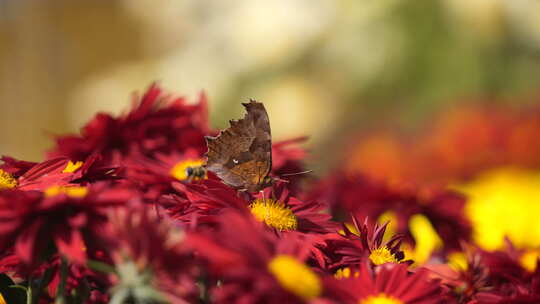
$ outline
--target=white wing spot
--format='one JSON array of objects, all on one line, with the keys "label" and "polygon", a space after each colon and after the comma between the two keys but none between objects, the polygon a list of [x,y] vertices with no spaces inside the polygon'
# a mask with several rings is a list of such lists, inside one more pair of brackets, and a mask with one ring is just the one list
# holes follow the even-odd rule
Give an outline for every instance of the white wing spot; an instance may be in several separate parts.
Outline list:
[{"label": "white wing spot", "polygon": [[240,162],[236,159],[233,159],[233,163],[237,164]]}]

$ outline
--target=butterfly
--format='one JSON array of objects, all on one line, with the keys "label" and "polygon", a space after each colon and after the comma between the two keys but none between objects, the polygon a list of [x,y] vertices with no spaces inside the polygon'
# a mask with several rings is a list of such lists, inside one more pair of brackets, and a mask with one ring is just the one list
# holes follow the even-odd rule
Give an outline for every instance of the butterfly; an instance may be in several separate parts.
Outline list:
[{"label": "butterfly", "polygon": [[267,187],[273,185],[275,179],[269,175],[272,167],[272,151],[271,134],[268,114],[263,104],[252,99],[247,103],[242,103],[247,112],[243,119],[235,120],[230,120],[230,127],[222,131],[217,137],[206,136],[208,150],[206,154],[207,158],[206,169],[216,174],[223,182],[232,187],[241,191],[258,192]]}]

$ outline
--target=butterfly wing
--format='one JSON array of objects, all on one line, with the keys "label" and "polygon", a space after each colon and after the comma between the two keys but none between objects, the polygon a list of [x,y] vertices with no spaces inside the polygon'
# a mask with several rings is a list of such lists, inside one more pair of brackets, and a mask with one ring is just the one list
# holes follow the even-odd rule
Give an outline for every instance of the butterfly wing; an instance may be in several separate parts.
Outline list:
[{"label": "butterfly wing", "polygon": [[271,146],[271,135],[268,115],[262,103],[252,100],[243,104],[247,112],[243,119],[230,121],[231,126],[227,129],[223,131],[216,137],[206,137],[208,147],[207,158],[207,169],[213,172],[227,184],[238,189],[246,189],[254,192],[260,190],[262,184],[264,179],[270,172],[272,163]]}]

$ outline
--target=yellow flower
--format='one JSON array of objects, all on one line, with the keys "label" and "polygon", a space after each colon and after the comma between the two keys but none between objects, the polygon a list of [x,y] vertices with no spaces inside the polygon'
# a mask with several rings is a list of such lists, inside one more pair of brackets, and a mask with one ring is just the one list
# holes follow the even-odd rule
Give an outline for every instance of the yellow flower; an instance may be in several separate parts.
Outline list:
[{"label": "yellow flower", "polygon": [[434,251],[441,248],[444,245],[442,240],[432,225],[428,218],[420,214],[416,214],[411,217],[409,221],[409,229],[415,241],[415,248],[409,252],[411,254],[407,258],[412,259],[415,263],[415,265],[420,265],[428,261]]},{"label": "yellow flower", "polygon": [[540,225],[538,225],[538,214],[540,214],[540,173],[513,168],[502,168],[487,172],[479,176],[473,181],[465,185],[459,186],[457,188],[469,197],[465,210],[467,216],[473,224],[473,239],[482,248],[488,250],[497,250],[505,247],[505,237],[509,238],[513,245],[519,249],[540,248]]},{"label": "yellow flower", "polygon": [[269,262],[268,269],[272,273],[283,288],[303,299],[310,300],[318,297],[322,292],[322,284],[319,278],[310,268],[291,256],[285,255],[278,255]]}]

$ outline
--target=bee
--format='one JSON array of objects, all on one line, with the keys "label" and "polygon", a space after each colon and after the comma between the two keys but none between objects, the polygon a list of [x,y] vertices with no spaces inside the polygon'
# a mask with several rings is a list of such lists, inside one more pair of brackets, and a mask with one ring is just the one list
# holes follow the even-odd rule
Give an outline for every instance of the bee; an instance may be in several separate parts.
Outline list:
[{"label": "bee", "polygon": [[207,175],[207,171],[205,167],[203,166],[190,166],[186,168],[186,174],[188,178],[188,182],[190,182],[194,180],[200,180],[205,179]]}]

